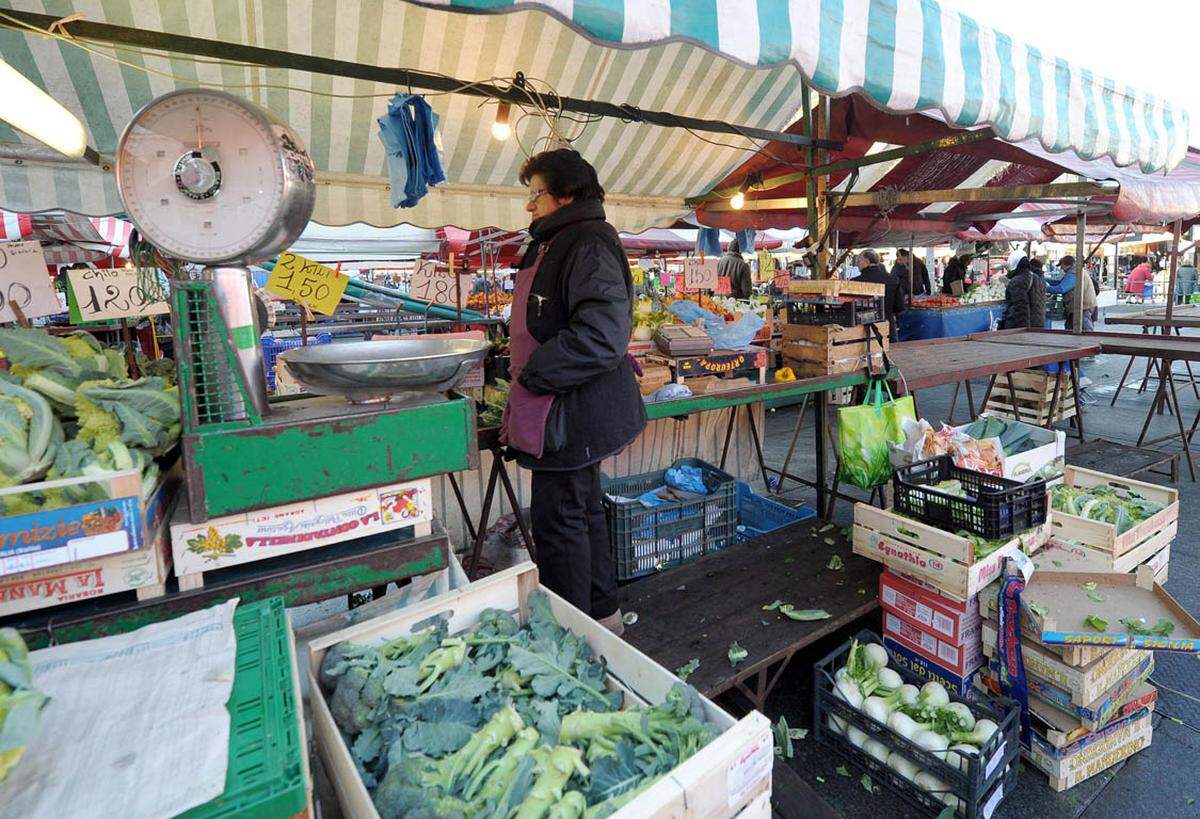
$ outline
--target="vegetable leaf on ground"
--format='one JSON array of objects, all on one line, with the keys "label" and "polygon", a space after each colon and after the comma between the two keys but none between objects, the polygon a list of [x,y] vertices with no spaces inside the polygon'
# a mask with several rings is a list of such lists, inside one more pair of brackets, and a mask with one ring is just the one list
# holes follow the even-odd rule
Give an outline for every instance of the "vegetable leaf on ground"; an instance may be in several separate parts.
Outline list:
[{"label": "vegetable leaf on ground", "polygon": [[731,666],[735,667],[740,662],[744,661],[748,656],[748,651],[735,641],[730,644],[728,651],[728,656]]},{"label": "vegetable leaf on ground", "polygon": [[1095,615],[1088,615],[1085,621],[1086,625],[1102,633],[1107,631],[1108,625],[1107,621]]},{"label": "vegetable leaf on ground", "polygon": [[1143,621],[1131,618],[1125,618],[1120,621],[1122,625],[1126,626],[1128,633],[1139,636],[1151,636],[1168,637],[1174,630],[1175,624],[1165,618],[1160,618],[1156,625],[1152,627],[1147,626]]},{"label": "vegetable leaf on ground", "polygon": [[680,667],[675,670],[676,676],[682,681],[686,681],[690,675],[694,673],[700,666],[700,660],[697,658],[691,658],[688,663]]},{"label": "vegetable leaf on ground", "polygon": [[844,569],[844,561],[838,554],[832,555],[826,568],[830,570],[837,571]]}]

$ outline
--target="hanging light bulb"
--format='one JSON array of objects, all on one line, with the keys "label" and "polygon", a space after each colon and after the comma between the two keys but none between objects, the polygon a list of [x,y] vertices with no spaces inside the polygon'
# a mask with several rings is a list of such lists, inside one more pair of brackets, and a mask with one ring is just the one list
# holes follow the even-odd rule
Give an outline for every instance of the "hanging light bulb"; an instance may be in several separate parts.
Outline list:
[{"label": "hanging light bulb", "polygon": [[511,128],[509,124],[510,104],[507,102],[499,102],[495,119],[491,127],[491,131],[493,138],[499,141],[506,141],[511,135]]},{"label": "hanging light bulb", "polygon": [[730,200],[730,206],[736,210],[740,210],[744,207],[745,201],[745,196],[742,191],[738,191]]},{"label": "hanging light bulb", "polygon": [[71,158],[79,158],[83,156],[87,147],[87,136],[82,124],[73,114],[9,64],[0,59],[0,118],[12,126]]}]

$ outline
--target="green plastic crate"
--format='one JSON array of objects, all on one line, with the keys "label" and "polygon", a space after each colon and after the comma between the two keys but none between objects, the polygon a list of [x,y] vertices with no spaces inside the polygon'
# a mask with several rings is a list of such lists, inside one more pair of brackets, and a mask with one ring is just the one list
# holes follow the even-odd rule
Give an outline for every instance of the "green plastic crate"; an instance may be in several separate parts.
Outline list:
[{"label": "green plastic crate", "polygon": [[279,596],[255,602],[238,604],[233,620],[237,642],[235,679],[227,706],[231,718],[229,758],[225,790],[222,796],[179,815],[188,819],[220,817],[287,817],[304,813],[308,805],[303,739],[300,735],[298,711],[301,707],[294,677],[294,660],[284,602]]}]

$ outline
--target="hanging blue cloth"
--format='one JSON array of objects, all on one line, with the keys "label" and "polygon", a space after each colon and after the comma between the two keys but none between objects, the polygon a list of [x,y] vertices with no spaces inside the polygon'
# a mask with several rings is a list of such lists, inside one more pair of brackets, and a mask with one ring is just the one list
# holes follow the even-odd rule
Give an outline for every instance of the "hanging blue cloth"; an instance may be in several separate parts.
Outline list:
[{"label": "hanging blue cloth", "polygon": [[707,256],[718,257],[722,255],[723,249],[720,242],[720,231],[718,228],[706,227],[702,227],[698,229],[696,249],[697,253],[703,254]]},{"label": "hanging blue cloth", "polygon": [[428,192],[428,186],[446,182],[435,142],[435,132],[440,118],[420,95],[398,94],[388,103],[388,112],[377,120],[380,127],[379,136],[384,145],[391,178],[393,207],[413,207]]},{"label": "hanging blue cloth", "polygon": [[753,253],[755,247],[756,229],[752,228],[746,228],[735,233],[740,252],[745,253]]}]

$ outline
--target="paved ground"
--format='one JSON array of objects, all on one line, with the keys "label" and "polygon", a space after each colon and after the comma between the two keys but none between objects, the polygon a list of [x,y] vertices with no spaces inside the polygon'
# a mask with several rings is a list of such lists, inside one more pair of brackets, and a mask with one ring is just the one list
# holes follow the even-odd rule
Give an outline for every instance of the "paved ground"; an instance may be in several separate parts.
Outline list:
[{"label": "paved ground", "polygon": [[[1028,766],[1021,771],[1016,788],[997,813],[997,817],[1088,817],[1169,817],[1200,816],[1200,658],[1159,653],[1153,680],[1159,687],[1158,713],[1151,747],[1134,756],[1118,770],[1103,774],[1059,795],[1049,789],[1044,775]],[[887,791],[871,797],[859,783],[861,772],[848,765],[851,777],[840,777],[835,770],[843,763],[810,739],[801,742],[793,767],[835,808],[849,817],[910,815]],[[1085,362],[1085,373],[1093,382],[1090,392],[1099,401],[1085,408],[1085,429],[1089,435],[1131,444],[1135,442],[1152,395],[1125,390],[1114,408],[1108,406],[1127,359],[1102,355],[1093,362]],[[1182,494],[1179,533],[1172,549],[1168,589],[1190,612],[1200,613],[1200,483],[1191,483],[1183,466],[1179,488]],[[795,659],[766,706],[772,720],[784,714],[792,725],[812,726],[812,665],[838,643],[834,639]],[[795,422],[795,408],[771,412],[767,425],[768,462],[780,463]],[[951,387],[921,392],[921,406],[927,418],[942,420],[949,405]],[[1200,406],[1192,390],[1180,390],[1180,399],[1189,424]],[[796,454],[797,474],[813,474],[812,453],[808,448]],[[834,516],[842,525],[851,522],[851,505],[840,502]],[[1150,435],[1169,433],[1170,415],[1155,419]],[[878,630],[877,616],[862,625]],[[981,396],[987,384],[981,381],[975,395]],[[812,500],[808,490],[793,495]],[[812,440],[810,432],[801,438],[802,445]],[[729,702],[730,707],[744,708],[744,704]],[[1113,327],[1124,333],[1135,328]],[[1135,364],[1135,374],[1140,374],[1143,366]]]}]

